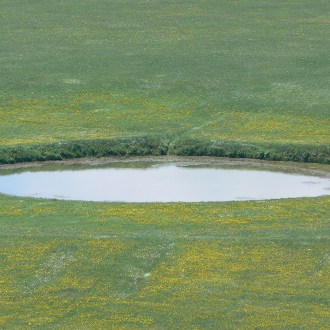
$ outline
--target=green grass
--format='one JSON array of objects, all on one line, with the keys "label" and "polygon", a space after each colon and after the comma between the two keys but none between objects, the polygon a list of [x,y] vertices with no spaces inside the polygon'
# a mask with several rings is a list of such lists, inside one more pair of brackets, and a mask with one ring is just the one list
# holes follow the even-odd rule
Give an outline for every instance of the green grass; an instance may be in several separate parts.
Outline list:
[{"label": "green grass", "polygon": [[3,0],[0,7],[1,25],[0,138],[0,144],[8,145],[72,140],[145,136],[165,134],[173,140],[188,137],[229,141],[300,144],[330,144],[329,126],[330,85],[329,76],[330,3],[324,1],[299,0],[289,1],[251,0],[247,1],[209,0],[200,3],[193,1],[68,1],[54,2]]},{"label": "green grass", "polygon": [[[65,1],[1,0],[0,8],[0,163],[106,155],[188,154],[278,159],[329,163],[330,128],[330,42],[330,2],[323,0],[212,0],[198,1],[69,0]],[[81,329],[113,328],[118,329],[146,328],[157,329],[243,328],[324,329],[329,326],[329,197],[278,201],[198,204],[110,204],[51,201],[9,197],[0,195],[0,328]]]},{"label": "green grass", "polygon": [[293,329],[326,329],[330,322],[328,286],[330,277],[329,252],[329,198],[291,199],[281,201],[216,203],[128,204],[65,202],[16,198],[1,196],[0,241],[1,254],[0,283],[0,328],[29,328],[52,329],[56,328],[91,329],[102,328],[125,329],[139,328],[164,329],[190,328]]}]

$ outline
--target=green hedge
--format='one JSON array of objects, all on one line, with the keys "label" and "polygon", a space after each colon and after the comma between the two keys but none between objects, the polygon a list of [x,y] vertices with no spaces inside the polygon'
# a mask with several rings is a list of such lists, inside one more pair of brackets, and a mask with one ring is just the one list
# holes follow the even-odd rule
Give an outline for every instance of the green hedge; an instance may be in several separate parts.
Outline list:
[{"label": "green hedge", "polygon": [[106,140],[83,140],[32,145],[21,145],[4,147],[0,148],[0,164],[4,164],[25,162],[68,159],[86,157],[125,156],[152,156],[169,155],[192,156],[208,156],[238,158],[245,158],[288,161],[321,163],[330,164],[330,146],[326,145],[273,144],[250,144],[238,142],[200,140],[181,138],[170,142],[169,138],[161,136],[151,137],[121,138]]},{"label": "green hedge", "polygon": [[169,142],[165,139],[160,137],[142,137],[137,138],[127,138],[107,140],[84,140],[33,145],[22,145],[0,148],[0,164],[37,161],[58,160],[87,157],[125,156],[146,156],[150,155],[157,156],[167,154],[168,146]]},{"label": "green hedge", "polygon": [[238,142],[222,141],[208,141],[189,139],[180,139],[170,145],[168,153],[176,155],[197,156],[210,156],[236,158],[246,158],[285,161],[306,162],[310,162],[330,164],[330,145],[317,145],[283,144],[250,144]]}]

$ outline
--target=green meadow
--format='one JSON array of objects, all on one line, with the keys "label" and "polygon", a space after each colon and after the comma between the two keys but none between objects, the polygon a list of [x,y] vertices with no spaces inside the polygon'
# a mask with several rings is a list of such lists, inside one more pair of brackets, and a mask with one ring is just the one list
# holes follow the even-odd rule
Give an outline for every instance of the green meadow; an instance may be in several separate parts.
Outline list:
[{"label": "green meadow", "polygon": [[271,201],[218,203],[122,204],[113,203],[66,202],[26,199],[1,196],[0,203],[1,212],[0,324],[1,328],[80,329],[132,329],[136,328],[167,329],[326,329],[329,325],[329,281],[330,277],[329,254],[329,223],[330,197]]},{"label": "green meadow", "polygon": [[60,1],[52,2],[3,0],[0,7],[1,23],[1,93],[0,112],[1,118],[0,141],[2,145],[10,145],[86,139],[147,136],[164,133],[172,140],[185,137],[246,142],[271,142],[295,144],[330,144],[329,91],[329,74],[330,4],[326,1],[253,1],[209,0],[198,3],[194,1],[91,1]]},{"label": "green meadow", "polygon": [[[92,156],[161,155],[203,155],[301,161],[330,164],[330,2],[323,0],[208,0],[202,1],[184,0],[67,0],[51,1],[29,0],[0,0],[0,164],[30,161]],[[251,202],[213,203],[133,204],[69,202],[0,196],[0,328],[78,329],[126,329],[139,328],[162,329],[235,329],[325,329],[330,325],[329,302],[329,242],[330,197]],[[329,165],[323,165],[324,170],[330,171]]]}]

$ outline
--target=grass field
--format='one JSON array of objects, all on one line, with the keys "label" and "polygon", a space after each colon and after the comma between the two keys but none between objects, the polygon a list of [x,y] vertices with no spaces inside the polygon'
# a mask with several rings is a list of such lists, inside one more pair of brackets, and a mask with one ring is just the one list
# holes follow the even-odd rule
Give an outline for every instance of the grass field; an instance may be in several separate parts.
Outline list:
[{"label": "grass field", "polygon": [[[273,158],[330,163],[330,2],[323,0],[207,0],[203,1],[137,0],[70,0],[64,1],[0,0],[0,163],[36,159],[65,158],[73,156],[110,154],[102,150],[109,140],[114,154],[161,154],[170,150],[179,154],[214,154],[263,158],[269,149]],[[0,196],[0,328],[27,329],[79,328],[84,329],[110,328],[117,329],[147,328],[154,329],[220,329],[327,329],[330,323],[329,302],[329,235],[330,197],[258,202],[180,204],[115,204],[50,201]],[[127,152],[131,141],[136,141],[136,149]]]},{"label": "grass field", "polygon": [[199,329],[203,328],[226,329],[276,329],[327,329],[330,320],[329,297],[330,266],[329,261],[329,220],[330,198],[293,199],[281,201],[183,204],[129,204],[62,202],[15,198],[1,196],[0,207],[2,211],[0,239],[1,254],[0,283],[0,328],[31,328],[49,329],[53,328],[96,329],[110,328],[117,329],[147,328],[156,329]]},{"label": "grass field", "polygon": [[4,0],[0,4],[1,26],[0,143],[4,145],[87,139],[140,136],[166,133],[173,140],[184,137],[251,142],[271,142],[299,144],[330,144],[329,126],[330,84],[329,72],[330,2],[309,0],[289,1],[251,0],[247,1],[209,0],[198,3],[194,1],[124,1],[120,0],[102,1],[75,0],[55,2]]}]

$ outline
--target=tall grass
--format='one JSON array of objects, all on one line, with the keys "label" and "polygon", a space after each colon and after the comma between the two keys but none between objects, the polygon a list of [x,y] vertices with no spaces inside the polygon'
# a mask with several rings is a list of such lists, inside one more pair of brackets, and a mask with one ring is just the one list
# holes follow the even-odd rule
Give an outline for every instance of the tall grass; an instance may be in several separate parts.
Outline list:
[{"label": "tall grass", "polygon": [[172,141],[166,136],[154,136],[150,137],[122,138],[107,140],[81,140],[61,142],[45,143],[44,144],[7,146],[0,149],[0,164],[5,164],[25,162],[69,159],[86,157],[127,156],[151,156],[170,155],[193,156],[208,156],[238,158],[245,158],[288,161],[303,162],[310,162],[330,164],[330,147],[327,145],[302,145],[282,144],[276,143],[272,144],[232,142],[230,141],[214,141],[183,138]]}]

